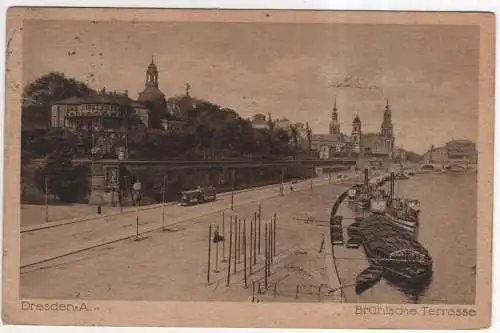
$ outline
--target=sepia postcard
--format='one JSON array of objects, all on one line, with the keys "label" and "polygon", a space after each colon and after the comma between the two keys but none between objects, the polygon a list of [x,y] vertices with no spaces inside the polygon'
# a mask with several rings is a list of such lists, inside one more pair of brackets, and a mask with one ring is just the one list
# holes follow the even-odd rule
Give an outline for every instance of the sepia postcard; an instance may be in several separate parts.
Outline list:
[{"label": "sepia postcard", "polygon": [[488,13],[161,9],[20,8],[10,8],[7,14],[3,278],[3,320],[9,324],[133,326],[191,326],[220,327],[466,329],[489,327],[491,318],[493,152],[494,14]]}]

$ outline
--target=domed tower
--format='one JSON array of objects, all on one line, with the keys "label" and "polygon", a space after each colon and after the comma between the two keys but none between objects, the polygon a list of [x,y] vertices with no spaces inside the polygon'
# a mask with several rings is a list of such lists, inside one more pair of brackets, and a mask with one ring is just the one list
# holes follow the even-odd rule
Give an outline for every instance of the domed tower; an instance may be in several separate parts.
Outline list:
[{"label": "domed tower", "polygon": [[158,88],[158,70],[153,58],[146,71],[145,89],[139,93],[138,101],[142,103],[146,106],[151,110],[151,125],[154,127],[160,127],[160,119],[164,116],[166,103],[165,96]]},{"label": "domed tower", "polygon": [[361,139],[362,135],[361,126],[361,122],[359,117],[357,113],[352,123],[352,136],[353,152],[359,153],[361,150]]},{"label": "domed tower", "polygon": [[338,119],[338,112],[336,100],[336,96],[334,100],[334,105],[332,110],[329,131],[330,134],[340,134],[340,125]]}]

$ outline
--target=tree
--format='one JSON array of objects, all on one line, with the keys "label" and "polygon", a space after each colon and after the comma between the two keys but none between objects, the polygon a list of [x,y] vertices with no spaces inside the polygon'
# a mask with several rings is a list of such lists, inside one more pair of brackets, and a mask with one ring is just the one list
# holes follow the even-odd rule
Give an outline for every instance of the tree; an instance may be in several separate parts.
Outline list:
[{"label": "tree", "polygon": [[88,167],[80,166],[73,166],[72,161],[73,155],[71,147],[66,146],[56,150],[47,156],[44,167],[39,169],[36,176],[37,182],[40,186],[45,187],[45,182],[47,182],[49,192],[56,194],[62,202],[76,202],[83,197],[85,197],[89,189],[88,178],[89,171]]},{"label": "tree", "polygon": [[67,78],[64,74],[57,72],[50,72],[29,83],[24,87],[23,94],[23,98],[32,100],[33,102],[42,103],[51,103],[71,97],[75,96],[80,97],[87,96],[96,92],[84,83],[71,78]]}]

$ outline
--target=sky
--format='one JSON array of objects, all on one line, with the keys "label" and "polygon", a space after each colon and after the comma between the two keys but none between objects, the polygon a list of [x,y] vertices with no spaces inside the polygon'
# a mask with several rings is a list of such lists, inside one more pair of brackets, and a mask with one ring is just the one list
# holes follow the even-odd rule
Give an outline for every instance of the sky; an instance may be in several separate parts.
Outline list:
[{"label": "sky", "polygon": [[[192,95],[233,109],[246,118],[258,113],[271,113],[274,118],[286,117],[293,122],[308,122],[314,133],[327,133],[331,109],[336,98],[342,132],[351,134],[353,115],[360,114],[363,132],[379,132],[386,98],[390,98],[396,145],[422,154],[432,145],[439,146],[452,139],[468,139],[477,142],[479,39],[479,28],[474,26],[420,25],[396,25],[285,23],[162,22],[24,21],[23,79],[26,83],[50,71],[58,71],[89,84],[92,88],[121,91],[127,90],[133,99],[144,88],[145,71],[153,56],[159,71],[159,88],[167,97],[182,94],[186,83],[190,83]],[[341,84],[348,77],[348,84]]]}]

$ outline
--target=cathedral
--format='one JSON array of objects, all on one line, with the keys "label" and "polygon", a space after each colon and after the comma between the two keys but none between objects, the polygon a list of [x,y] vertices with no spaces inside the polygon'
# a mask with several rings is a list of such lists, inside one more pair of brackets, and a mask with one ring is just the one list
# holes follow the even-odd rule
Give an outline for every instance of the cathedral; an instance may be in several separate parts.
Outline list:
[{"label": "cathedral", "polygon": [[330,125],[328,134],[312,134],[311,139],[311,145],[313,150],[317,152],[319,158],[324,159],[328,159],[337,156],[346,156],[353,153],[363,156],[376,156],[392,158],[395,140],[393,133],[392,114],[388,98],[387,100],[379,133],[363,133],[361,120],[356,113],[352,123],[352,130],[350,136],[341,132],[336,98],[334,104],[331,114]]}]

